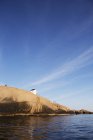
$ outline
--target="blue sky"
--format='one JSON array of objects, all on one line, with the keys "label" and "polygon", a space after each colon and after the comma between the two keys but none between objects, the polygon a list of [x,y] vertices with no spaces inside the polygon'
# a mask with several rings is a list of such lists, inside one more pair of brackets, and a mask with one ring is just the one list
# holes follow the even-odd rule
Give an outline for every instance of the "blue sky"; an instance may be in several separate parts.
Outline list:
[{"label": "blue sky", "polygon": [[53,101],[66,105],[72,108],[78,109],[83,108],[93,111],[93,1],[91,0],[14,0],[1,0],[0,3],[0,83],[15,87],[24,89],[29,90],[35,87],[40,95],[48,98]]}]

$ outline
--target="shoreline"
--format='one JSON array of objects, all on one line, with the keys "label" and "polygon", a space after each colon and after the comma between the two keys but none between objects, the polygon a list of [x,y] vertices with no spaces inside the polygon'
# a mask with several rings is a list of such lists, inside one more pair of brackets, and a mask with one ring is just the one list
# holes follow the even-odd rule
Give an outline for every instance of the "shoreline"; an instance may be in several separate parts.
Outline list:
[{"label": "shoreline", "polygon": [[36,117],[49,116],[64,116],[75,115],[77,114],[26,114],[20,113],[22,114],[0,114],[0,117],[4,116],[8,117],[6,116],[32,116]]},{"label": "shoreline", "polygon": [[50,117],[55,116],[64,116],[77,115],[93,115],[93,114],[26,114],[23,113],[19,114],[0,114],[0,117],[9,117],[22,116],[26,116],[39,117],[46,116],[44,117],[48,116],[52,116]]}]

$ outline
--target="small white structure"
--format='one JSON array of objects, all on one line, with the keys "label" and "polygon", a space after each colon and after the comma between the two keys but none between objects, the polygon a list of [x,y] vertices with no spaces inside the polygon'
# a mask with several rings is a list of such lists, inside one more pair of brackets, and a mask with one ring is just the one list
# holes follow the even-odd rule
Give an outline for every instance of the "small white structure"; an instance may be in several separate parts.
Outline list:
[{"label": "small white structure", "polygon": [[29,91],[36,95],[37,93],[36,89],[33,89]]}]

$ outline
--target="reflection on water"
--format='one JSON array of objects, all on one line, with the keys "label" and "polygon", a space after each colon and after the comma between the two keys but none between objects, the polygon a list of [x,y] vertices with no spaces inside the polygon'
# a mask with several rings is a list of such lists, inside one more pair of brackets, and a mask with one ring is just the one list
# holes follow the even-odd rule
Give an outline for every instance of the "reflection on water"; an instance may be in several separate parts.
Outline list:
[{"label": "reflection on water", "polygon": [[73,140],[81,139],[81,140],[85,139],[92,140],[93,138],[93,115],[76,115],[72,116],[64,116],[46,117],[34,117],[26,116],[4,117],[0,117],[0,140],[8,140],[6,139],[13,140]]}]

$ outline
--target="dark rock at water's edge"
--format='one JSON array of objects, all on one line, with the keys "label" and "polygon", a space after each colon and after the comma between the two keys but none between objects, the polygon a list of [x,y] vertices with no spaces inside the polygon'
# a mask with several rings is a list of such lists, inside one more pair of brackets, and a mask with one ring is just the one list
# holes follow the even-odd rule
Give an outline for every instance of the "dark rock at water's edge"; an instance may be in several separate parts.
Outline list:
[{"label": "dark rock at water's edge", "polygon": [[73,113],[77,115],[80,114],[93,114],[93,112],[86,110],[82,109],[80,110],[72,110],[75,112]]}]

